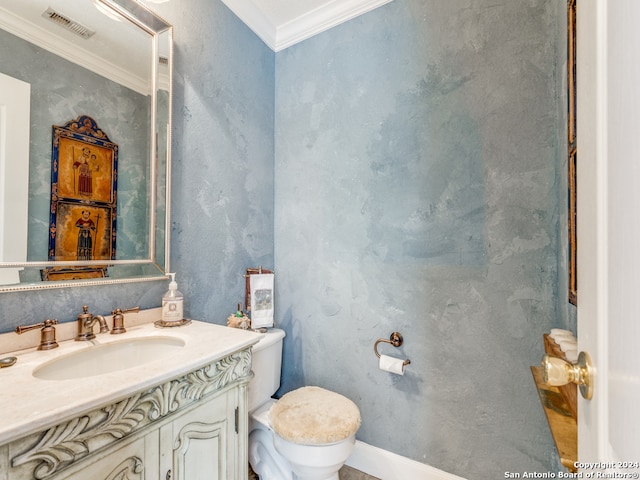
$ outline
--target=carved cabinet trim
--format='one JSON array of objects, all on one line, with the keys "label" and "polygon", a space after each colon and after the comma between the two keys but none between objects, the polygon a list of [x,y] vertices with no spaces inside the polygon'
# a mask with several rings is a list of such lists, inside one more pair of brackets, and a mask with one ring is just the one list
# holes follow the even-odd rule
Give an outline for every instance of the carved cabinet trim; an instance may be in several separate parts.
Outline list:
[{"label": "carved cabinet trim", "polygon": [[92,411],[28,437],[34,439],[30,446],[11,458],[11,466],[15,468],[33,462],[32,478],[45,479],[98,451],[114,444],[122,439],[191,405],[210,394],[249,380],[251,375],[251,351],[248,349],[231,355],[182,376],[133,395],[122,400]]}]

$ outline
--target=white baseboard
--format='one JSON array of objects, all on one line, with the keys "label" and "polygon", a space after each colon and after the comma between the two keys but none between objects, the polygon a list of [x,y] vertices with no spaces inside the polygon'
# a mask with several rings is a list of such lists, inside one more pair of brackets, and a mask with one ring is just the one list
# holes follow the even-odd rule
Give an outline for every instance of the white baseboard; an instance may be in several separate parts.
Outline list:
[{"label": "white baseboard", "polygon": [[356,441],[354,451],[345,464],[351,467],[383,480],[465,480],[464,478],[451,474],[422,463],[407,458],[385,450],[372,446],[360,441]]}]

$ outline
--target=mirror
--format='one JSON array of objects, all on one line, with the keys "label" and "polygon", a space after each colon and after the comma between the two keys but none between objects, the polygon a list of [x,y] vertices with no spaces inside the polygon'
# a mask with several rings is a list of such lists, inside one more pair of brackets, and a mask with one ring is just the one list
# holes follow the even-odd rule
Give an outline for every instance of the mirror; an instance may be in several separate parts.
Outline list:
[{"label": "mirror", "polygon": [[[0,292],[164,279],[169,267],[169,235],[172,47],[172,26],[135,0],[0,0],[0,76],[25,85],[30,90],[27,144],[24,159],[6,150],[11,142],[0,143]],[[48,280],[44,282],[42,271],[52,268],[105,266],[105,260],[82,260],[50,261],[49,238],[52,228],[50,215],[57,188],[52,186],[52,129],[84,116],[91,117],[118,147],[116,228],[115,255],[108,261],[106,278]],[[0,96],[0,139],[5,138],[11,126],[24,133],[24,129],[12,115]],[[28,162],[25,179],[21,180],[11,164],[23,165]],[[19,112],[27,108],[13,107]]]}]

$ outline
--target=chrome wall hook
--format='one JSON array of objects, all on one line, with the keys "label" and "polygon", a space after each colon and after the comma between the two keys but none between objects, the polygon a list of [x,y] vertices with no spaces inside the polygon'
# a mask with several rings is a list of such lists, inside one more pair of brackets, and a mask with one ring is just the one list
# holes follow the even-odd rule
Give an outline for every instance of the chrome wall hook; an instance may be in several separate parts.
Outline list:
[{"label": "chrome wall hook", "polygon": [[[380,354],[377,349],[379,343],[388,343],[396,347],[400,347],[403,343],[403,339],[402,335],[398,332],[393,332],[390,336],[389,340],[381,338],[376,341],[374,345],[374,352],[378,358],[380,358]],[[411,363],[409,359],[405,359],[403,363],[405,366]]]}]

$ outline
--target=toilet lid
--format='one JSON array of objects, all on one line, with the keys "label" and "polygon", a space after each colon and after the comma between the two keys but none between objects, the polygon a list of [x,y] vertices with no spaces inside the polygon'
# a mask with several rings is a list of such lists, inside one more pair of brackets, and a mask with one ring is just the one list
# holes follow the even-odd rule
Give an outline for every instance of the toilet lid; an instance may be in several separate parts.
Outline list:
[{"label": "toilet lid", "polygon": [[335,443],[339,442],[354,434],[359,428],[361,421],[359,409],[351,400],[339,394],[319,387],[310,386],[298,389],[286,394],[271,407],[269,414],[270,422],[273,429],[281,438],[290,442],[306,445],[315,445]]}]

